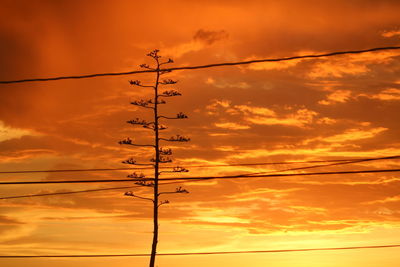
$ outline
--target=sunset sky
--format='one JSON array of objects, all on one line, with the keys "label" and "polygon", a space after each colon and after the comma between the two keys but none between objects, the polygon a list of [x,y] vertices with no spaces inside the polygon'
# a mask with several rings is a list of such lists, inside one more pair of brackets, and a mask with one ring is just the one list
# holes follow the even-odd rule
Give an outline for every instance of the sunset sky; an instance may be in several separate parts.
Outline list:
[{"label": "sunset sky", "polygon": [[[146,53],[157,48],[164,59],[174,59],[173,67],[312,54],[400,45],[400,0],[301,1],[199,1],[93,1],[42,1],[2,0],[0,4],[0,80],[9,80],[138,70],[141,63],[153,64]],[[169,99],[160,109],[163,114],[172,116],[181,111],[190,117],[186,120],[165,121],[169,128],[161,133],[166,138],[176,134],[188,135],[192,142],[172,145],[174,162],[191,170],[185,175],[166,175],[162,177],[229,175],[282,170],[316,164],[292,164],[191,168],[186,166],[271,162],[330,160],[383,157],[400,155],[400,49],[361,54],[172,72],[167,77],[180,81],[175,86],[162,88],[180,90],[183,96]],[[290,249],[400,244],[400,173],[388,173],[222,180],[181,183],[191,194],[168,195],[169,204],[160,208],[159,253]],[[130,105],[133,100],[152,98],[152,90],[132,87],[128,81],[138,79],[147,84],[154,82],[154,74],[135,75],[0,85],[0,171],[105,168],[123,168],[122,160],[132,157],[145,164],[152,156],[150,149],[122,146],[117,143],[128,136],[139,143],[151,143],[152,131],[125,123],[132,118],[151,119],[151,111]],[[124,196],[124,189],[79,194],[0,200],[0,255],[111,254],[149,253],[152,235],[152,207],[148,202]],[[399,267],[400,248],[204,256],[157,257],[157,266],[302,267]],[[0,259],[0,267],[148,266],[148,257],[129,258],[57,259]],[[0,185],[0,197],[135,185],[132,182],[93,184]],[[131,171],[104,172],[0,174],[0,181],[124,179]],[[399,159],[317,168],[286,173],[389,169],[399,168]],[[133,188],[134,193],[150,197],[151,188]],[[162,187],[166,191],[174,190],[176,184]]]}]

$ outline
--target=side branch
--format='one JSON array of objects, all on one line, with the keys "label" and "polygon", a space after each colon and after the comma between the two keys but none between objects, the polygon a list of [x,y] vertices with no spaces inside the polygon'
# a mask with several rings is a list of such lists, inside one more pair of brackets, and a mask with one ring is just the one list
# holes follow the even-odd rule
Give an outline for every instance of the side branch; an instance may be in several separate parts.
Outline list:
[{"label": "side branch", "polygon": [[173,119],[185,119],[189,117],[185,114],[181,112],[180,112],[176,115],[176,117],[159,116],[158,117],[158,118]]},{"label": "side branch", "polygon": [[152,104],[152,100],[135,100],[137,101],[132,101],[131,104],[134,105],[145,108],[154,109],[154,107],[148,105]]},{"label": "side branch", "polygon": [[166,79],[158,83],[164,85],[176,84],[177,82],[177,81],[170,79]]},{"label": "side branch", "polygon": [[161,192],[157,195],[166,194],[170,194],[185,193],[189,193],[189,191],[186,191],[188,190],[181,188],[183,187],[179,187],[175,189],[177,190],[176,191],[168,192]]},{"label": "side branch", "polygon": [[181,93],[175,90],[167,90],[169,91],[165,91],[161,94],[157,96],[159,97],[166,97],[181,96]]},{"label": "side branch", "polygon": [[144,197],[138,196],[134,194],[133,193],[132,191],[128,191],[127,193],[126,191],[124,195],[126,196],[130,196],[145,200],[148,200],[154,202],[154,201],[153,199]]},{"label": "side branch", "polygon": [[177,136],[173,136],[168,139],[164,138],[159,138],[159,140],[162,140],[172,142],[186,142],[190,141],[190,138],[179,135],[175,135]]},{"label": "side branch", "polygon": [[177,166],[178,167],[174,167],[172,171],[163,171],[159,172],[160,174],[163,173],[172,173],[185,172],[189,172],[189,170],[183,167]]},{"label": "side branch", "polygon": [[170,203],[169,200],[164,200],[166,201],[162,201],[156,206],[158,207],[162,206],[161,205]]},{"label": "side branch", "polygon": [[144,144],[136,144],[132,143],[132,141],[129,137],[125,139],[118,142],[121,145],[130,145],[140,147],[155,147],[154,145]]},{"label": "side branch", "polygon": [[131,80],[129,83],[132,85],[139,86],[139,87],[154,88],[154,86],[147,85],[143,85],[142,86],[141,81],[137,80]]},{"label": "side branch", "polygon": [[134,125],[141,125],[143,126],[147,125],[154,124],[154,122],[148,122],[144,120],[138,119],[140,118],[136,118],[128,121],[126,122]]},{"label": "side branch", "polygon": [[150,187],[154,187],[154,182],[144,181],[138,181],[134,183],[141,186]]},{"label": "side branch", "polygon": [[174,61],[170,58],[169,57],[168,61],[160,63],[159,65],[161,66],[162,65],[170,63],[174,63]]},{"label": "side branch", "polygon": [[159,156],[159,157],[158,161],[154,158],[153,158],[149,161],[153,162],[157,162],[156,161],[159,163],[168,163],[172,162],[172,159],[168,157],[163,156]]},{"label": "side branch", "polygon": [[148,69],[154,71],[157,70],[155,68],[151,68],[148,64],[140,64],[142,65],[138,65],[142,68]]},{"label": "side branch", "polygon": [[160,130],[164,130],[169,128],[165,126],[160,124],[156,125],[159,127],[157,128],[155,127],[155,123],[151,124],[153,123],[149,123],[148,125],[143,125],[144,128],[150,129],[156,131],[156,129]]},{"label": "side branch", "polygon": [[121,162],[124,164],[136,165],[143,166],[154,166],[154,164],[142,164],[136,163],[136,161],[132,158],[130,158]]}]

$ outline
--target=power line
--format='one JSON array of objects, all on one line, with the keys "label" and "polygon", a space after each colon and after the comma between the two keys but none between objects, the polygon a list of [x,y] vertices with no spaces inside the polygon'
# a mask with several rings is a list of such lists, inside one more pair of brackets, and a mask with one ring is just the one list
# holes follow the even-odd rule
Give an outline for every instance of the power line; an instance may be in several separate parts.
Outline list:
[{"label": "power line", "polygon": [[140,186],[127,186],[123,187],[115,187],[109,188],[93,189],[74,191],[61,192],[51,193],[43,193],[37,194],[23,195],[4,197],[0,197],[0,200],[11,199],[25,198],[32,197],[50,196],[57,195],[66,195],[70,194],[83,193],[94,192],[110,190],[127,189],[138,187]]},{"label": "power line", "polygon": [[[106,182],[104,183],[115,182],[135,182],[140,181],[137,179],[105,179],[101,180],[71,180],[65,181],[67,180],[57,181],[40,181],[20,182],[0,182],[0,185],[9,185],[28,184],[60,184],[79,183],[101,183]],[[145,178],[147,179],[141,179],[144,181],[150,180],[150,178]]]},{"label": "power line", "polygon": [[[133,188],[138,187],[136,186],[131,186],[127,187],[116,187],[97,189],[82,190],[76,191],[71,191],[51,193],[32,194],[26,195],[11,196],[5,197],[0,197],[0,200],[11,199],[23,198],[34,197],[48,196],[59,195],[66,195],[79,193],[96,192],[100,191],[113,190]],[[283,170],[272,171],[268,172],[252,173],[247,175],[253,175],[266,173],[283,172],[297,170],[307,169],[321,167],[337,165],[348,164],[369,161],[374,160],[391,159],[400,157],[400,156],[392,156],[388,157],[372,158],[359,159],[351,161],[340,162],[321,165],[316,165],[296,168],[292,168]],[[163,183],[163,185],[166,184],[172,184],[170,183]]]},{"label": "power line", "polygon": [[280,177],[301,176],[324,175],[331,175],[335,174],[337,175],[350,174],[373,173],[399,172],[400,170],[400,169],[380,169],[376,170],[372,170],[352,171],[346,171],[324,172],[307,173],[285,174],[260,174],[262,175],[247,174],[228,176],[201,177],[195,177],[173,178],[167,178],[159,179],[164,181],[173,180],[201,180],[224,179],[247,178],[255,178],[276,177]]},{"label": "power line", "polygon": [[[23,195],[4,197],[0,197],[0,200],[11,199],[23,198],[34,197],[48,196],[59,195],[66,195],[79,193],[96,192],[101,191],[112,190],[125,189],[139,187],[137,186],[130,186],[128,187],[113,187],[109,188],[93,189],[86,190],[72,191],[61,192],[51,193],[31,194],[27,195]],[[369,159],[361,159],[353,161],[342,162],[326,164],[322,165],[316,165],[297,168],[293,168],[284,170],[280,170],[267,172],[253,173],[247,175],[253,175],[267,173],[282,172],[295,170],[299,170],[313,168],[329,166],[347,164],[362,162],[372,160],[385,159],[390,158],[394,158],[394,156],[390,157],[379,158]],[[162,183],[165,184],[171,184],[169,183]]]},{"label": "power line", "polygon": [[32,170],[12,171],[0,171],[0,174],[10,174],[29,173],[48,173],[67,172],[79,172],[108,171],[128,170],[135,170],[150,169],[154,169],[150,167],[144,167],[142,168],[107,168],[79,169],[65,169],[45,170]]},{"label": "power line", "polygon": [[[369,161],[376,160],[388,159],[392,159],[400,157],[400,156],[392,156],[388,157],[372,158],[359,159],[351,161],[333,163],[320,165],[316,165],[296,168],[292,168],[283,170],[272,171],[268,172],[262,172],[246,174],[243,174],[243,176],[250,176],[260,174],[291,171],[296,170],[300,170],[314,168],[330,166],[349,164]],[[64,195],[80,193],[93,192],[109,190],[116,190],[120,189],[133,188],[137,186],[133,186],[131,187],[115,187],[98,189],[88,190],[71,191],[63,192],[51,193],[35,194],[15,196],[4,197],[0,197],[0,201],[2,199],[14,199],[19,198],[36,197],[45,196],[60,195]],[[163,183],[163,185],[166,184],[172,184],[170,183]],[[173,182],[171,183],[175,183],[177,182]]]},{"label": "power line", "polygon": [[[189,165],[184,167],[191,168],[210,168],[219,167],[242,166],[253,166],[274,165],[297,164],[317,163],[332,162],[343,162],[352,161],[356,162],[391,159],[396,159],[400,158],[400,155],[393,156],[382,157],[370,158],[360,158],[328,160],[321,160],[299,161],[293,161],[271,162],[245,163],[222,164],[210,165]],[[43,170],[32,170],[10,171],[0,171],[0,174],[9,174],[32,173],[47,173],[70,172],[91,172],[110,171],[129,170],[133,171],[138,170],[153,170],[153,167],[146,167],[130,168],[124,167],[126,168],[103,168],[81,169],[65,169]],[[162,169],[172,168],[170,167],[159,167]],[[305,168],[304,166],[300,168]],[[294,170],[293,168],[289,170]]]},{"label": "power line", "polygon": [[[292,168],[283,170],[272,171],[268,172],[264,172],[252,173],[244,176],[249,176],[259,174],[291,171],[298,170],[302,170],[306,169],[323,167],[348,164],[377,160],[390,159],[395,159],[400,157],[400,156],[390,156],[388,157],[372,158],[356,159],[350,160],[343,162],[329,163],[331,164],[316,165],[296,168]],[[129,186],[125,187],[113,187],[97,189],[82,190],[76,191],[72,191],[52,193],[35,194],[15,196],[4,197],[0,197],[0,199],[14,199],[18,198],[37,197],[46,196],[61,195],[65,195],[81,193],[86,193],[102,191],[124,189],[138,187],[136,186]],[[177,182],[168,183],[164,183],[161,185],[176,183],[180,183],[179,181]],[[338,160],[341,161],[343,160]]]},{"label": "power line", "polygon": [[[127,189],[134,188],[143,187],[142,185],[139,185],[135,186],[115,187],[106,188],[94,189],[83,190],[71,191],[62,192],[46,193],[23,195],[21,195],[4,197],[0,197],[0,200],[13,199],[25,198],[38,197],[46,196],[61,195],[65,195],[81,193],[86,193],[103,191],[112,190]],[[178,182],[160,183],[159,186],[166,185],[181,183],[180,181],[176,181]]]},{"label": "power line", "polygon": [[[255,63],[268,62],[275,62],[293,60],[297,59],[312,58],[328,57],[332,56],[350,54],[358,54],[377,51],[390,50],[400,49],[400,46],[391,46],[389,47],[380,47],[362,50],[358,50],[340,51],[321,54],[308,55],[287,57],[271,59],[264,59],[244,61],[233,62],[217,63],[204,65],[192,66],[181,67],[167,68],[161,69],[158,71],[192,70],[197,69],[202,69],[215,67],[228,66],[242,65]],[[116,76],[155,72],[158,70],[150,70],[146,70],[142,70],[123,72],[114,72],[94,74],[82,75],[68,76],[64,76],[45,78],[35,78],[16,80],[4,81],[0,81],[0,84],[9,84],[29,82],[39,82],[60,80],[73,79],[78,79],[99,77],[110,76]]]},{"label": "power line", "polygon": [[[308,173],[284,174],[264,174],[260,175],[246,174],[237,175],[221,176],[206,176],[194,177],[172,178],[164,178],[158,180],[162,181],[179,181],[202,180],[227,179],[244,178],[255,178],[278,177],[305,176],[320,175],[337,175],[350,174],[373,173],[378,173],[399,172],[400,169],[378,169],[374,170],[347,171],[322,172]],[[8,185],[31,184],[53,184],[76,183],[98,183],[121,182],[151,181],[155,178],[142,178],[140,179],[113,179],[91,180],[69,180],[67,181],[63,180],[57,181],[37,181],[15,182],[0,182],[0,185]]]},{"label": "power line", "polygon": [[266,174],[271,173],[284,172],[298,170],[302,170],[315,168],[326,167],[334,166],[351,164],[365,162],[378,160],[391,159],[395,159],[400,158],[400,156],[388,156],[390,157],[371,158],[361,159],[357,159],[344,161],[326,164],[315,165],[302,167],[292,168],[287,169],[283,170],[277,170],[265,172],[252,173],[255,174]]},{"label": "power line", "polygon": [[[397,244],[393,245],[380,245],[364,246],[342,247],[315,248],[297,249],[266,250],[240,251],[228,251],[206,252],[200,252],[166,253],[158,253],[157,256],[180,256],[203,255],[213,255],[236,254],[243,254],[266,253],[277,253],[300,252],[322,251],[343,250],[349,250],[370,249],[374,249],[393,248],[400,247],[400,245]],[[0,255],[0,258],[88,258],[111,257],[139,257],[150,256],[150,254],[141,253],[143,254],[85,254],[63,255]]]},{"label": "power line", "polygon": [[[33,170],[11,171],[0,171],[0,174],[8,174],[29,173],[42,173],[73,172],[77,172],[108,171],[131,170],[152,170],[155,168],[151,167],[128,168],[104,168],[82,169],[66,169],[44,170]],[[191,168],[209,168],[217,167],[240,166],[254,166],[271,165],[294,164],[310,163],[327,162],[339,162],[343,161],[354,160],[354,159],[344,159],[340,160],[327,160],[299,161],[274,162],[247,163],[227,164],[205,165],[189,165],[184,167]],[[172,167],[160,167],[160,169],[166,169]],[[394,157],[400,157],[399,155]],[[183,165],[185,164],[180,164]]]}]

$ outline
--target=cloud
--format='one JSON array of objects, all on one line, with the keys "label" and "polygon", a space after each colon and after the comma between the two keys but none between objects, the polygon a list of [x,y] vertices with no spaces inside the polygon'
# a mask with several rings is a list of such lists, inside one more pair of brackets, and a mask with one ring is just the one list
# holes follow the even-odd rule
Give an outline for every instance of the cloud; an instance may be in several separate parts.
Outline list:
[{"label": "cloud", "polygon": [[332,125],[338,122],[338,120],[327,117],[323,117],[319,119],[315,122],[318,124],[321,124]]},{"label": "cloud", "polygon": [[235,109],[243,113],[251,115],[269,116],[274,117],[276,116],[276,113],[272,110],[268,108],[251,106],[247,105],[235,105],[234,108]]},{"label": "cloud", "polygon": [[25,162],[25,166],[26,165],[28,160],[33,160],[42,157],[48,158],[46,159],[49,160],[49,157],[53,156],[54,158],[57,153],[56,152],[56,151],[48,149],[19,149],[16,151],[7,150],[0,153],[0,160],[3,164],[8,162],[9,163]]},{"label": "cloud", "polygon": [[359,129],[355,128],[346,130],[342,133],[330,136],[319,137],[305,140],[303,143],[308,144],[314,141],[320,141],[330,143],[341,143],[345,142],[361,140],[366,139],[373,138],[379,134],[387,130],[388,130],[388,128],[380,127],[376,127],[378,128],[363,129]]},{"label": "cloud", "polygon": [[215,43],[219,41],[227,39],[229,35],[226,31],[222,30],[218,31],[213,31],[209,30],[199,29],[194,35],[191,41],[186,42],[169,47],[165,47],[162,49],[165,54],[169,55],[173,55],[174,58],[179,58],[188,53],[201,51],[207,47],[211,46]]},{"label": "cloud", "polygon": [[356,75],[365,73],[369,71],[366,65],[352,63],[345,60],[341,61],[328,61],[317,63],[315,65],[308,75],[309,77],[314,79],[317,78],[321,78],[334,77],[339,78],[345,75]]},{"label": "cloud", "polygon": [[400,100],[400,89],[394,88],[388,88],[381,91],[377,93],[362,93],[356,94],[349,90],[336,90],[328,95],[327,95],[325,99],[318,101],[318,104],[325,105],[333,105],[339,103],[345,103],[350,100],[354,100],[361,97],[383,101],[389,101]]},{"label": "cloud", "polygon": [[326,157],[345,157],[349,158],[362,157],[377,157],[397,155],[400,154],[400,148],[390,148],[374,150],[359,152],[361,151],[342,150],[338,150],[333,147],[329,145],[325,146],[319,146],[314,148],[310,147],[307,148],[291,146],[280,148],[279,147],[270,149],[261,148],[259,149],[252,149],[236,151],[236,154],[229,155],[226,159],[249,159],[260,158],[258,159],[266,158],[274,156],[295,156],[301,159],[305,159],[310,158],[310,159]]},{"label": "cloud", "polygon": [[3,215],[0,215],[0,224],[5,225],[17,225],[24,224],[24,223],[13,218],[8,217]]},{"label": "cloud", "polygon": [[324,137],[322,140],[326,142],[334,143],[341,142],[360,140],[365,139],[372,138],[381,133],[384,131],[388,130],[388,128],[380,127],[376,127],[378,128],[367,129],[369,130],[354,129],[350,129],[345,131],[344,133],[328,137]]},{"label": "cloud", "polygon": [[299,109],[292,113],[279,115],[274,111],[268,108],[260,107],[256,107],[245,105],[235,105],[234,108],[235,109],[243,113],[244,113],[244,120],[253,124],[262,125],[281,125],[299,127],[303,127],[308,124],[312,123],[314,118],[318,113],[314,111],[304,108]]},{"label": "cloud", "polygon": [[247,117],[246,120],[252,123],[262,125],[281,125],[299,127],[303,127],[307,125],[312,123],[314,118],[318,113],[314,111],[303,108],[304,109],[300,109],[293,113],[287,115],[274,117],[260,116]]},{"label": "cloud", "polygon": [[219,128],[227,129],[232,130],[243,130],[248,129],[251,127],[247,125],[244,125],[232,122],[226,122],[224,123],[215,123],[214,125]]},{"label": "cloud", "polygon": [[239,82],[232,81],[232,82],[222,79],[217,80],[213,78],[210,77],[206,79],[206,84],[216,86],[214,87],[221,88],[235,88],[246,89],[251,87],[248,83],[243,81]]},{"label": "cloud", "polygon": [[207,45],[211,45],[216,42],[221,40],[226,39],[229,37],[228,33],[224,30],[217,31],[213,31],[209,30],[199,29],[195,34],[193,38],[196,41],[198,41],[206,43]]},{"label": "cloud", "polygon": [[27,129],[13,128],[5,125],[3,121],[0,121],[0,142],[13,139],[18,139],[24,136],[40,136],[42,135],[33,130]]},{"label": "cloud", "polygon": [[[314,121],[319,124],[334,124],[336,121],[327,117],[325,117],[315,120],[318,116],[318,112],[302,107],[301,107],[296,110],[292,107],[286,107],[280,114],[269,108],[257,106],[253,106],[248,104],[234,105],[229,100],[216,100],[214,99],[211,104],[206,107],[207,113],[210,115],[215,115],[220,110],[229,115],[234,116],[237,120],[237,115],[245,122],[257,125],[278,125],[298,127],[304,127],[307,125],[311,125]],[[236,122],[236,126],[240,125]],[[233,124],[231,124],[232,128]]]},{"label": "cloud", "polygon": [[347,90],[337,90],[327,96],[325,100],[318,101],[319,104],[326,105],[331,105],[337,103],[343,103],[347,102],[350,98],[351,94],[351,91]]},{"label": "cloud", "polygon": [[390,30],[386,31],[383,31],[381,35],[382,36],[386,38],[390,38],[395,36],[399,36],[400,34],[400,30]]},{"label": "cloud", "polygon": [[383,52],[367,53],[356,55],[346,55],[342,56],[318,59],[311,67],[311,69],[307,75],[310,79],[325,78],[341,78],[347,75],[363,75],[371,71],[371,66],[381,64],[387,64],[394,60],[392,59],[400,54],[398,51],[385,51]]},{"label": "cloud", "polygon": [[26,236],[32,233],[36,226],[30,225],[17,219],[2,215],[0,217],[0,243],[8,241],[17,239],[21,237]]},{"label": "cloud", "polygon": [[384,199],[375,200],[371,201],[368,201],[362,204],[368,204],[366,205],[375,204],[380,204],[394,202],[400,202],[400,195],[396,195],[396,196],[385,197]]},{"label": "cloud", "polygon": [[371,99],[375,99],[379,100],[386,101],[400,100],[400,89],[392,88],[388,88],[390,89],[385,89],[380,92],[376,94],[360,94],[357,96],[362,97],[366,97]]}]

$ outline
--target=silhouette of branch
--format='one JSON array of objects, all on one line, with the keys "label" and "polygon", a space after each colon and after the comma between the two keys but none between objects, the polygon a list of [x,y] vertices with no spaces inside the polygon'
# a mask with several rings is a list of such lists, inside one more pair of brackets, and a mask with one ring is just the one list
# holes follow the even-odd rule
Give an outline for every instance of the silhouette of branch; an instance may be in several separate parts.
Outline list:
[{"label": "silhouette of branch", "polygon": [[[148,123],[150,124],[144,125],[142,126],[145,128],[153,130],[156,130],[154,122],[153,124]],[[166,126],[159,124],[158,125],[158,130],[163,130],[168,129]]]},{"label": "silhouette of branch", "polygon": [[163,81],[159,82],[159,84],[166,85],[177,84],[175,83],[179,82],[171,79],[164,79]]},{"label": "silhouette of branch", "polygon": [[159,64],[160,66],[163,65],[171,63],[175,63],[174,62],[170,57],[168,60],[169,61],[163,62]]},{"label": "silhouette of branch", "polygon": [[160,75],[162,75],[172,72],[171,70],[161,70],[159,71]]},{"label": "silhouette of branch", "polygon": [[[158,162],[161,163],[168,163],[172,162],[172,159],[168,157],[166,157],[160,156]],[[154,162],[156,162],[156,160],[157,159],[153,158],[149,161]]]},{"label": "silhouette of branch", "polygon": [[158,117],[158,118],[173,119],[184,119],[188,118],[188,116],[181,112],[179,112],[176,116],[176,117],[159,116]]},{"label": "silhouette of branch", "polygon": [[161,192],[157,195],[166,194],[170,194],[185,193],[189,193],[189,191],[186,191],[188,190],[181,188],[183,187],[179,187],[177,188],[175,189],[177,190],[170,192]]},{"label": "silhouette of branch", "polygon": [[131,140],[128,136],[127,138],[118,142],[118,144],[123,145],[137,146],[144,147],[156,147],[153,145],[147,145],[133,144],[132,142],[132,138]]},{"label": "silhouette of branch", "polygon": [[163,155],[172,155],[172,149],[168,148],[160,148],[159,151],[160,154]]},{"label": "silhouette of branch", "polygon": [[154,200],[150,198],[143,197],[133,194],[133,193],[132,191],[128,191],[127,193],[126,191],[124,195],[126,196],[130,196],[145,200],[148,200],[154,202]]},{"label": "silhouette of branch", "polygon": [[147,64],[140,64],[142,65],[138,65],[142,68],[143,68],[155,71],[157,69],[152,68]]},{"label": "silhouette of branch", "polygon": [[[154,186],[154,182],[143,180],[144,181],[138,180],[140,181],[136,181],[135,184],[142,186],[150,187]],[[138,178],[141,179],[145,178],[145,175],[142,173],[139,174],[135,172],[126,176],[129,178],[138,179]]]},{"label": "silhouette of branch", "polygon": [[153,58],[158,62],[158,59],[162,57],[158,55],[159,50],[157,49],[154,50],[147,54],[146,55]]},{"label": "silhouette of branch", "polygon": [[129,178],[145,178],[145,175],[142,173],[139,174],[135,172],[126,176]]},{"label": "silhouette of branch", "polygon": [[130,103],[133,105],[134,105],[145,108],[154,109],[154,107],[153,106],[149,106],[149,104],[152,104],[152,100],[137,100]]},{"label": "silhouette of branch", "polygon": [[162,171],[158,173],[169,173],[184,172],[189,172],[189,170],[185,168],[178,166],[176,167],[174,167],[172,171]]},{"label": "silhouette of branch", "polygon": [[165,201],[161,201],[159,205],[158,203],[158,207],[160,207],[162,205],[170,203],[169,200],[163,200]]},{"label": "silhouette of branch", "polygon": [[136,163],[136,161],[132,158],[130,158],[121,162],[124,164],[136,165],[143,166],[153,166],[153,164],[142,164]]},{"label": "silhouette of branch", "polygon": [[181,96],[181,93],[175,90],[166,90],[168,91],[165,91],[161,94],[157,96],[161,97],[166,97]]},{"label": "silhouette of branch", "polygon": [[147,85],[143,85],[142,86],[141,81],[137,80],[131,80],[128,82],[132,85],[141,87],[150,88],[154,88],[154,86]]},{"label": "silhouette of branch", "polygon": [[168,139],[164,138],[159,138],[159,140],[161,140],[173,142],[186,142],[190,141],[190,138],[184,137],[185,136],[175,135],[177,136],[173,136]]},{"label": "silhouette of branch", "polygon": [[154,122],[148,122],[144,120],[140,120],[139,118],[134,118],[136,119],[133,119],[126,122],[134,125],[145,125],[154,124]]},{"label": "silhouette of branch", "polygon": [[138,181],[134,183],[141,186],[149,187],[153,187],[154,186],[154,182],[144,181]]},{"label": "silhouette of branch", "polygon": [[125,139],[118,142],[121,145],[129,145],[141,147],[155,147],[154,145],[140,144],[133,144],[131,139],[129,137]]}]

